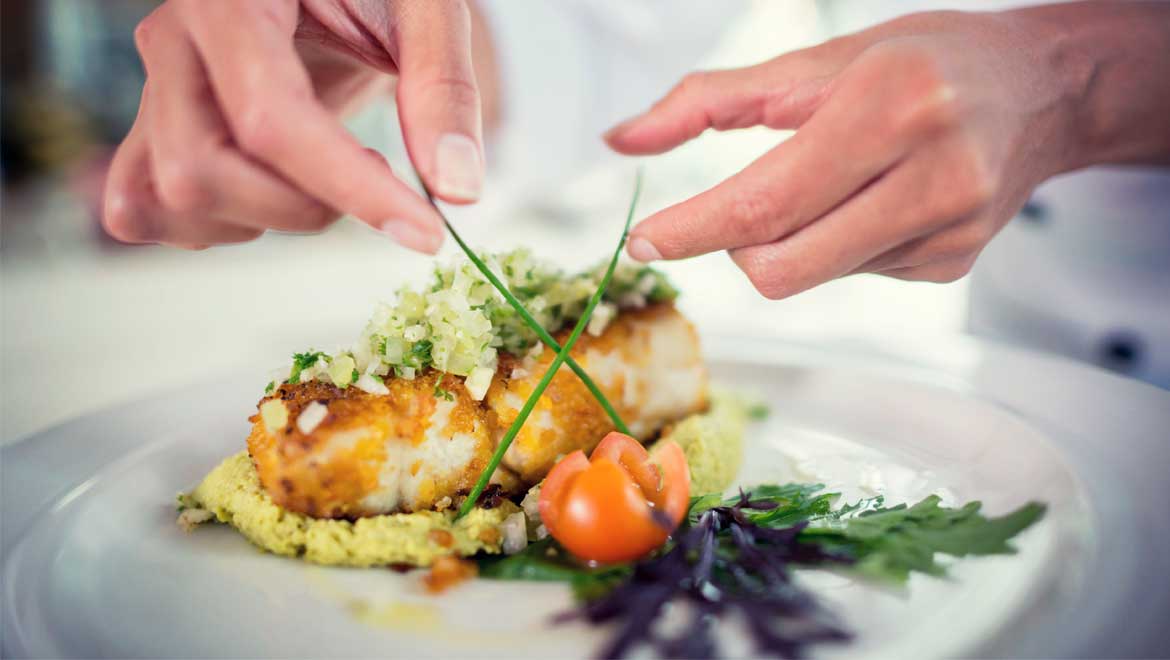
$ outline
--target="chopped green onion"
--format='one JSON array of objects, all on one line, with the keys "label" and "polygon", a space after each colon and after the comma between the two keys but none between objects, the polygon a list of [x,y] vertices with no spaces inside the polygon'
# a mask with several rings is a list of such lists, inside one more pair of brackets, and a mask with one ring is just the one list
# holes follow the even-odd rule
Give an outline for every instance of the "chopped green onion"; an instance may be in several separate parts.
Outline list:
[{"label": "chopped green onion", "polygon": [[[640,169],[636,177],[634,193],[619,242],[602,280],[570,334],[563,347],[558,347],[557,353],[542,378],[497,446],[488,464],[460,507],[456,518],[462,517],[470,511],[487,485],[510,445],[562,364],[568,360],[570,351],[587,325],[594,310],[600,301],[612,277],[622,250],[626,242],[634,213],[641,189],[641,174]],[[497,285],[501,290],[505,290],[501,285]]]},{"label": "chopped green onion", "polygon": [[[475,266],[498,291],[537,335],[544,344],[555,351],[560,352],[561,347],[551,335],[525,308],[506,286],[469,247],[438,208],[430,191],[423,182],[422,187],[427,198],[436,209],[454,239]],[[618,413],[589,375],[572,357],[568,356],[565,361],[606,412],[617,430],[627,435],[631,432]],[[641,170],[638,170],[634,196],[627,220],[627,229],[641,190]]]}]

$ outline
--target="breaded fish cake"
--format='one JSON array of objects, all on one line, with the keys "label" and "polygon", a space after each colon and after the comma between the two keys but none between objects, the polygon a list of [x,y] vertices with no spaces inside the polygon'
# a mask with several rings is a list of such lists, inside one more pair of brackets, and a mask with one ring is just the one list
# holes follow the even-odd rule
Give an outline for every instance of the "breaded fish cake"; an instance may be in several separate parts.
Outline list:
[{"label": "breaded fish cake", "polygon": [[[402,510],[409,511],[429,509],[445,497],[469,490],[487,463],[494,447],[485,409],[468,395],[460,378],[432,371],[412,380],[387,378],[388,395],[372,395],[353,387],[342,389],[319,381],[281,385],[269,399],[281,399],[288,410],[288,425],[270,432],[260,415],[254,416],[248,447],[263,485],[275,502],[287,509],[316,517],[356,517]],[[327,408],[324,418],[307,433],[296,422],[314,402]],[[436,383],[441,380],[442,394],[436,397]],[[506,483],[512,483],[503,471],[497,471]]]},{"label": "breaded fish cake", "polygon": [[[494,449],[552,360],[553,351],[545,349],[538,355],[523,358],[503,356],[484,401],[474,401],[459,377],[428,370],[414,379],[385,378],[389,393],[375,396],[353,387],[342,389],[317,380],[296,384],[283,384],[260,404],[279,399],[287,412],[287,422],[270,429],[264,415],[256,414],[247,444],[261,482],[274,501],[285,509],[321,518],[353,517],[431,509],[467,493],[484,469]],[[591,375],[639,439],[648,440],[666,424],[706,407],[707,380],[694,327],[670,305],[664,304],[618,315],[600,336],[583,335],[571,352]],[[576,449],[590,450],[614,427],[602,408],[568,367],[558,372],[492,478],[507,493],[515,493],[543,478],[558,457]],[[570,332],[565,329],[557,338],[563,344]]]}]

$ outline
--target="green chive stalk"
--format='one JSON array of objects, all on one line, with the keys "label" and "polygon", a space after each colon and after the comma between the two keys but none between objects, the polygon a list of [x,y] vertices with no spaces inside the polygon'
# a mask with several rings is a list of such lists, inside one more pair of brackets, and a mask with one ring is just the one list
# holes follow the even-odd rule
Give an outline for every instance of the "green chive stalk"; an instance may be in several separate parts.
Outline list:
[{"label": "green chive stalk", "polygon": [[485,489],[507,450],[533,410],[537,402],[563,363],[570,359],[569,353],[588,323],[595,308],[599,303],[611,280],[623,247],[627,239],[634,212],[641,190],[641,172],[639,171],[636,180],[634,194],[619,242],[606,271],[597,289],[590,299],[583,313],[572,330],[563,347],[559,347],[555,356],[541,380],[528,398],[518,415],[502,438],[478,480],[460,507],[456,518],[466,515],[475,505],[479,497]]},{"label": "green chive stalk", "polygon": [[[463,240],[456,230],[438,208],[429,189],[424,183],[422,187],[428,199],[436,209],[453,238],[475,266],[496,289],[537,335],[546,346],[559,353],[562,347],[541,324],[533,318],[523,305]],[[592,379],[571,355],[565,360],[569,367],[585,386],[602,407],[618,431],[628,435],[630,431],[616,410]],[[627,220],[627,229],[641,191],[641,170],[636,175],[635,191]]]}]

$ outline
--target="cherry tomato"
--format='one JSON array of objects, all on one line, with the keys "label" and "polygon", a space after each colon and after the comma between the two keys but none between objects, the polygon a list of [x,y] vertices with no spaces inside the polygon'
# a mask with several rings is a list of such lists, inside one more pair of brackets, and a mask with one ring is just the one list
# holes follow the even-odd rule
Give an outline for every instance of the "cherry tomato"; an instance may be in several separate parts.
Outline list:
[{"label": "cherry tomato", "polygon": [[605,563],[629,561],[643,556],[661,545],[682,520],[688,506],[690,486],[689,471],[683,451],[672,441],[659,442],[651,454],[632,437],[615,432],[609,434],[587,459],[582,451],[573,452],[562,459],[548,475],[541,490],[539,506],[543,523],[555,539],[578,558]]}]

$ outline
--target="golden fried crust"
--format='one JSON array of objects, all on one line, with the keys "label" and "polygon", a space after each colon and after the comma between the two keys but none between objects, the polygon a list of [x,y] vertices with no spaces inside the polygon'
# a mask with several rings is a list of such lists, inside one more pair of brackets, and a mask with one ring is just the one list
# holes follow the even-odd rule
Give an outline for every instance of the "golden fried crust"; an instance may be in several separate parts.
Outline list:
[{"label": "golden fried crust", "polygon": [[[460,378],[428,369],[413,380],[387,378],[388,395],[372,395],[353,387],[342,389],[321,381],[283,385],[259,403],[281,399],[289,412],[287,426],[270,433],[257,413],[247,444],[263,488],[282,508],[320,518],[350,518],[387,512],[428,510],[447,497],[454,499],[471,489],[499,440],[552,361],[553,351],[546,349],[533,360],[501,355],[498,371],[483,402],[472,400]],[[573,355],[594,378],[631,428],[638,427],[643,441],[667,423],[706,406],[706,381],[693,328],[670,304],[619,314],[599,337],[583,334],[573,349]],[[558,371],[493,478],[509,494],[540,480],[560,456],[576,449],[591,450],[613,426],[603,409],[569,368]],[[662,370],[662,347],[651,347],[654,333],[666,327],[674,340],[669,349],[680,354],[668,365],[698,381],[693,390],[668,405],[664,412],[647,409],[657,381],[638,378],[639,371]],[[314,401],[326,406],[329,413],[311,433],[303,434],[296,424],[297,417]],[[436,398],[436,382],[452,399]],[[557,334],[561,344],[568,338],[569,329]],[[401,495],[385,496],[388,487]]]},{"label": "golden fried crust", "polygon": [[[439,400],[434,396],[439,379],[455,403],[440,434],[449,438],[462,434],[478,438],[477,451],[462,470],[420,480],[417,497],[410,508],[429,508],[444,495],[469,490],[490,458],[492,447],[483,409],[467,394],[461,379],[431,371],[413,380],[387,379],[388,395],[372,395],[353,387],[342,389],[320,381],[283,385],[259,403],[274,399],[282,400],[289,412],[289,424],[271,435],[258,414],[251,417],[253,428],[248,440],[248,448],[264,488],[279,506],[315,517],[350,518],[375,513],[362,504],[364,497],[378,489],[389,452],[406,445],[421,446]],[[310,434],[303,434],[294,422],[314,400],[328,408],[328,415]],[[403,467],[414,477],[423,467],[419,460]]]},{"label": "golden fried crust", "polygon": [[[691,324],[670,304],[658,304],[640,310],[625,312],[616,317],[599,337],[583,333],[571,352],[581,366],[594,380],[621,417],[640,440],[648,440],[668,421],[676,420],[707,407],[706,373],[702,363],[697,334]],[[561,456],[576,450],[591,451],[614,426],[602,407],[576,375],[563,366],[554,377],[505,456],[504,464],[530,486],[541,480]],[[500,369],[484,400],[496,415],[496,431],[501,436],[518,414],[520,406],[536,387],[554,358],[553,350],[545,350],[534,360],[524,360],[511,356],[502,359]],[[665,419],[659,419],[644,408],[658,382],[652,378],[630,378],[661,369],[655,360],[662,360],[663,348],[651,346],[654,335],[668,327],[679,336],[679,355],[670,360],[671,366],[683,373],[688,367],[699,382],[695,392],[674,402]],[[623,366],[620,370],[605,368],[600,362],[616,360]],[[556,335],[558,343],[564,343],[572,331],[567,328]],[[510,377],[517,366],[527,373],[518,379]]]}]

